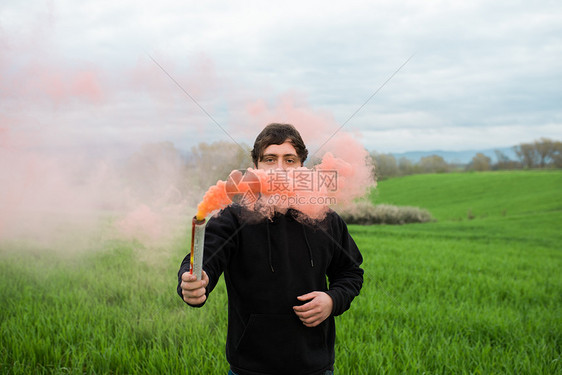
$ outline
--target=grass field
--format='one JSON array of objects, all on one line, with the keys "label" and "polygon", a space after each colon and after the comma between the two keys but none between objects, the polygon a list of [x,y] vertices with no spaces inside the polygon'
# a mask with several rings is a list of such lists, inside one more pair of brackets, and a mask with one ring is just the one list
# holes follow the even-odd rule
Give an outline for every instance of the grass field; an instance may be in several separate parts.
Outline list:
[{"label": "grass field", "polygon": [[[373,202],[417,206],[430,210],[438,222],[400,226],[350,226],[351,231],[364,255],[365,283],[362,292],[348,312],[337,318],[336,374],[553,374],[562,373],[562,230],[562,172],[530,171],[417,175],[383,181],[372,195]],[[28,251],[23,243],[0,247],[0,372],[9,374],[52,373],[124,374],[139,373],[227,374],[224,352],[226,325],[226,295],[224,284],[220,283],[203,309],[187,308],[175,293],[177,269],[186,249],[187,238],[178,238],[173,247],[147,248],[136,242],[113,241],[101,244],[103,250],[63,257],[56,251]]]}]

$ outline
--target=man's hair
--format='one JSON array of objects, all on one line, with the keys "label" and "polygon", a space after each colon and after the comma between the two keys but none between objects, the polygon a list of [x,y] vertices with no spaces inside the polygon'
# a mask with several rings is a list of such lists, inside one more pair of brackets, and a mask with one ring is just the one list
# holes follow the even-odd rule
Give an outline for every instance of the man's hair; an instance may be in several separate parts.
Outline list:
[{"label": "man's hair", "polygon": [[295,149],[302,165],[308,156],[308,151],[298,131],[293,125],[289,124],[271,123],[265,127],[257,137],[255,141],[253,150],[251,152],[251,156],[255,166],[257,166],[259,161],[262,159],[265,149],[272,144],[279,145],[284,143],[287,141],[291,143]]}]

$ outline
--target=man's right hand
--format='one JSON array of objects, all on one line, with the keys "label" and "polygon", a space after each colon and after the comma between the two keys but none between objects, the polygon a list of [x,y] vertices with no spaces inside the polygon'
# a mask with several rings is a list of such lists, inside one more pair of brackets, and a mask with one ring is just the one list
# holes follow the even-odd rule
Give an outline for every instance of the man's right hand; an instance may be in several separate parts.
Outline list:
[{"label": "man's right hand", "polygon": [[183,299],[187,303],[191,305],[199,305],[206,301],[206,287],[209,283],[209,279],[205,271],[202,271],[202,280],[196,280],[196,276],[186,272],[182,274],[182,281],[180,286],[182,290]]}]

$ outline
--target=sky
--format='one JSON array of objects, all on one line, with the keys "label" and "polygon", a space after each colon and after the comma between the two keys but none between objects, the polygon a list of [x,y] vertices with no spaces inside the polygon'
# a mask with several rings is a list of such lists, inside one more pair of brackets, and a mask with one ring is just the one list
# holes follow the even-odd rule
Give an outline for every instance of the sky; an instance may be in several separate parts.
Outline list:
[{"label": "sky", "polygon": [[322,131],[309,140],[319,147],[335,132],[349,132],[368,150],[382,153],[433,150],[459,151],[507,147],[545,137],[562,140],[562,3],[558,1],[354,1],[285,1],[281,2],[227,1],[17,1],[7,0],[0,3],[0,144],[67,150],[83,149],[103,153],[132,148],[150,142],[169,141],[184,151],[201,142],[225,141],[250,144],[267,121],[292,122],[298,127],[318,126]]}]

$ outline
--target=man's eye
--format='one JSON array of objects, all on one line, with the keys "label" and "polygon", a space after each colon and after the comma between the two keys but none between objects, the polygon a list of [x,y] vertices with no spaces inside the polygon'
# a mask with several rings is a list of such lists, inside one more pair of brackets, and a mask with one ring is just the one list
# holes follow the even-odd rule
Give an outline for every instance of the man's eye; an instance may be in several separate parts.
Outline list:
[{"label": "man's eye", "polygon": [[266,158],[265,161],[267,163],[273,163],[275,160],[272,158]]},{"label": "man's eye", "polygon": [[296,162],[295,159],[287,159],[286,162],[291,164]]}]

